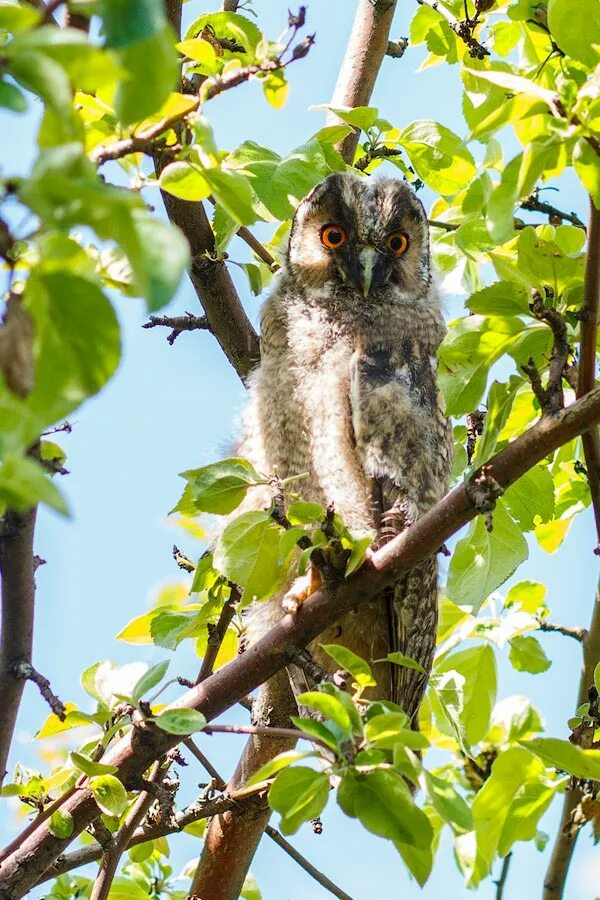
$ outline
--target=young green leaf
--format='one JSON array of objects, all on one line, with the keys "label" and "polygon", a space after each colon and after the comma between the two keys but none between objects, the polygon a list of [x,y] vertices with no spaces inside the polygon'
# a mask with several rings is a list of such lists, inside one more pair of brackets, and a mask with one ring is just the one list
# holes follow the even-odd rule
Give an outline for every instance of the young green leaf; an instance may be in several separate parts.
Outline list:
[{"label": "young green leaf", "polygon": [[74,828],[74,821],[70,812],[59,808],[51,815],[49,825],[49,830],[51,834],[60,839],[67,839],[73,834]]},{"label": "young green leaf", "polygon": [[308,821],[320,815],[327,802],[329,791],[329,780],[326,774],[306,767],[299,766],[285,769],[278,774],[269,791],[269,805],[282,816],[280,827],[282,832],[287,835],[295,833],[303,822]]},{"label": "young green leaf", "polygon": [[281,583],[284,574],[282,561],[280,557],[279,544],[282,528],[274,522],[269,513],[257,511],[242,514],[228,524],[218,537],[214,552],[214,567],[243,590],[244,601],[260,600],[272,595]]},{"label": "young green leaf", "polygon": [[136,703],[150,690],[161,682],[170,664],[170,660],[166,660],[151,667],[139,680],[134,687],[132,693],[132,698]]},{"label": "young green leaf", "polygon": [[197,731],[201,731],[206,727],[207,723],[206,719],[202,713],[192,709],[181,708],[179,709],[168,709],[161,713],[153,720],[156,725],[169,734],[178,735],[189,735]]},{"label": "young green leaf", "polygon": [[77,769],[89,776],[104,775],[113,775],[118,771],[118,767],[94,761],[84,754],[74,751],[70,753],[70,760]]},{"label": "young green leaf", "polygon": [[351,675],[361,688],[375,686],[376,684],[371,668],[366,661],[348,649],[340,645],[332,644],[321,645],[327,654],[332,657],[337,664]]},{"label": "young green leaf", "polygon": [[534,674],[545,672],[550,668],[551,663],[539,642],[535,637],[530,636],[516,635],[510,642],[509,658],[513,668],[519,671],[525,671]]},{"label": "young green leaf", "polygon": [[197,511],[219,514],[229,514],[238,507],[245,497],[247,491],[251,486],[265,484],[266,479],[259,474],[247,460],[240,458],[229,458],[200,468],[183,472],[180,476],[188,482]]},{"label": "young green leaf", "polygon": [[121,816],[127,805],[127,795],[123,785],[113,774],[105,774],[92,777],[87,785],[92,792],[95,801],[102,812],[110,816]]}]

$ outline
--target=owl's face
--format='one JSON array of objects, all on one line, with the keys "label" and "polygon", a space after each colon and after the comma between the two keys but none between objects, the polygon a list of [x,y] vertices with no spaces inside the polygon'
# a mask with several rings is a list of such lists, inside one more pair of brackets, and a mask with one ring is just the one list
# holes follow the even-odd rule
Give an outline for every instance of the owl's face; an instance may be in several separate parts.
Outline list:
[{"label": "owl's face", "polygon": [[376,179],[357,176],[350,173],[337,173],[327,177],[300,203],[293,222],[288,251],[288,270],[308,288],[321,288],[327,286],[343,286],[346,292],[366,303],[389,295],[389,285],[394,285],[406,297],[418,297],[426,292],[431,280],[428,225],[423,206],[406,182],[387,178]]}]

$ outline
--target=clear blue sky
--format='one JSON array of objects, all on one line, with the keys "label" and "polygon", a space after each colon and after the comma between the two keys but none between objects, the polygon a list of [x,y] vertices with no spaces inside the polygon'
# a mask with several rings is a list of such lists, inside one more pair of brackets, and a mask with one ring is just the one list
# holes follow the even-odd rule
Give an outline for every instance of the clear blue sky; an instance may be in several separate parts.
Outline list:
[{"label": "clear blue sky", "polygon": [[[80,670],[105,657],[122,663],[142,659],[153,663],[170,655],[168,651],[133,647],[113,640],[125,622],[144,611],[158,587],[179,578],[170,555],[174,540],[194,555],[198,548],[168,523],[166,514],[176,500],[182,484],[176,473],[218,459],[237,428],[245,391],[209,334],[182,335],[171,348],[162,332],[140,329],[146,318],[141,301],[117,299],[125,349],[119,372],[105,390],[74,416],[74,432],[60,440],[67,452],[70,475],[60,482],[74,513],[69,521],[41,510],[35,549],[48,563],[38,571],[37,617],[34,661],[63,699],[88,704],[77,683]],[[308,58],[290,68],[291,96],[283,112],[268,107],[257,84],[246,85],[212,102],[209,111],[220,147],[231,148],[249,138],[284,152],[300,144],[323,124],[323,112],[307,109],[330,98],[356,4],[346,0],[314,0],[308,6],[308,26],[318,39]],[[431,879],[423,891],[410,881],[394,849],[345,818],[331,802],[323,817],[324,835],[316,837],[307,825],[294,839],[296,846],[358,900],[471,897],[453,861],[449,832],[445,834]],[[460,110],[459,68],[438,67],[417,73],[424,49],[409,50],[401,61],[385,59],[373,100],[381,114],[400,127],[416,118],[434,118],[460,134],[466,133]],[[554,621],[585,625],[589,621],[598,567],[592,552],[591,518],[588,513],[578,521],[557,556],[549,557],[535,547],[518,577],[544,581],[549,587]],[[513,673],[504,653],[499,654],[500,680],[499,698],[518,693],[528,694],[546,719],[549,735],[566,737],[565,719],[572,714],[579,676],[579,645],[560,636],[544,635],[540,638],[555,662],[544,676]],[[327,895],[276,847],[264,839],[252,868],[266,900],[316,900]],[[5,138],[0,174],[25,173],[33,155],[36,114],[19,118],[2,110],[0,120]],[[539,895],[548,855],[517,843],[507,893],[511,900],[526,900]],[[580,839],[567,892],[568,900],[588,900],[600,893],[600,864],[587,830]],[[36,766],[39,748],[30,738],[47,712],[33,687],[27,686],[13,757]],[[243,740],[233,736],[220,740],[206,737],[202,746],[224,773],[231,772]],[[287,17],[287,2],[255,0],[259,21],[269,38],[281,33]],[[585,202],[574,178],[567,175],[561,182],[561,204],[585,217]],[[167,312],[198,311],[197,299],[186,280]],[[177,653],[170,670],[190,677],[197,667],[191,651],[183,647]],[[416,4],[401,2],[391,36],[405,35]],[[187,837],[173,843],[175,868],[198,852],[193,840]],[[246,282],[230,267],[253,320],[261,302],[249,296]],[[184,775],[191,787],[181,797],[188,800],[204,774],[190,767]],[[557,803],[540,825],[553,836],[559,808]],[[491,879],[481,886],[476,896],[489,900],[496,895]],[[212,9],[205,3],[188,3],[187,16]],[[245,246],[233,245],[232,259],[250,260]],[[434,198],[424,191],[425,204]],[[233,711],[223,721],[235,721]]]}]

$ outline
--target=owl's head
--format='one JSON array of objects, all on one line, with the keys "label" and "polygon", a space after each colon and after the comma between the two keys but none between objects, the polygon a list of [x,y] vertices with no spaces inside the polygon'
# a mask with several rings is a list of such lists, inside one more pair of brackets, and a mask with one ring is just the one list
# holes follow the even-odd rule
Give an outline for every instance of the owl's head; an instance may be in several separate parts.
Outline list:
[{"label": "owl's head", "polygon": [[339,285],[366,300],[388,295],[387,286],[394,285],[404,294],[415,297],[426,293],[431,280],[428,224],[423,206],[411,188],[405,182],[389,178],[368,178],[348,173],[337,173],[329,176],[312,190],[300,204],[293,221],[288,250],[288,271],[309,289]]}]

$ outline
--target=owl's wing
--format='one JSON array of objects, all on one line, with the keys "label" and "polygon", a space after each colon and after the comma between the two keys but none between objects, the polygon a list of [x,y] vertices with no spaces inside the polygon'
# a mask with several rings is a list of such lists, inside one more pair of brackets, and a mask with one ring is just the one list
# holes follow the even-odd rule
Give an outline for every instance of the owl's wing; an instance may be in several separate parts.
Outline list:
[{"label": "owl's wing", "polygon": [[[371,483],[374,515],[380,545],[411,525],[420,514],[434,503],[445,490],[449,460],[448,425],[439,405],[431,356],[415,341],[405,341],[401,347],[368,347],[356,352],[352,362],[350,399],[356,449],[365,472]],[[432,557],[408,572],[386,592],[390,652],[398,651],[418,661],[427,674],[430,670],[435,646],[437,614],[437,562]],[[414,670],[393,665],[392,670],[392,698],[411,715],[417,711],[428,677]]]}]

